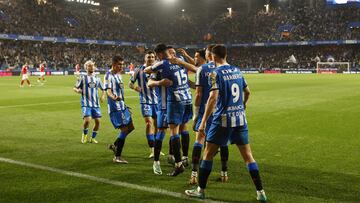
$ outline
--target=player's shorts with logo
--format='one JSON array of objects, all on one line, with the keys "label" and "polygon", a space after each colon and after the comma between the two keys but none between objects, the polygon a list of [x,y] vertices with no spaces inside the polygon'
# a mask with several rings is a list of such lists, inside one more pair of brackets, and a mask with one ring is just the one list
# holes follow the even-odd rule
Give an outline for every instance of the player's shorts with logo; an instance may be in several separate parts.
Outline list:
[{"label": "player's shorts with logo", "polygon": [[167,115],[167,110],[158,110],[157,113],[157,128],[168,128]]},{"label": "player's shorts with logo", "polygon": [[220,146],[224,146],[228,144],[230,142],[231,144],[244,145],[249,144],[248,133],[248,129],[247,125],[236,127],[222,127],[222,126],[218,124],[212,123],[206,138],[206,141],[212,143],[216,144]]},{"label": "player's shorts with logo", "polygon": [[[197,118],[194,122],[195,122],[194,128],[193,130],[197,132],[198,132],[198,130],[200,126],[203,116],[203,114],[199,114]],[[213,117],[211,115],[207,121],[206,126],[205,133],[208,134],[208,132],[211,126]]]},{"label": "player's shorts with logo", "polygon": [[190,120],[191,120],[193,115],[192,104],[184,104],[177,102],[168,102],[167,105],[167,116],[168,116],[167,120],[169,124],[174,124],[179,125],[185,123],[186,123]]},{"label": "player's shorts with logo", "polygon": [[121,110],[112,112],[109,114],[110,118],[111,121],[114,127],[115,128],[117,129],[121,127],[129,125],[132,121],[131,114],[128,108],[125,108],[125,110]]},{"label": "player's shorts with logo", "polygon": [[157,105],[155,104],[141,104],[141,110],[143,117],[149,117],[156,118],[157,116]]},{"label": "player's shorts with logo", "polygon": [[101,111],[100,108],[96,107],[82,107],[82,111],[83,117],[92,117],[93,119],[102,117]]}]

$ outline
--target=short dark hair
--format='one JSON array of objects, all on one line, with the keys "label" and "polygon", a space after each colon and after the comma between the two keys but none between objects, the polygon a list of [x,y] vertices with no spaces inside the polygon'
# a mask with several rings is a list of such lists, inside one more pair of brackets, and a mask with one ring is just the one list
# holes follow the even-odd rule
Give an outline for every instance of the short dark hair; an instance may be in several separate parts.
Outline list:
[{"label": "short dark hair", "polygon": [[174,49],[174,47],[172,46],[167,46],[167,49]]},{"label": "short dark hair", "polygon": [[213,54],[223,59],[227,56],[227,50],[225,46],[223,45],[217,45],[213,47],[211,51]]},{"label": "short dark hair", "polygon": [[124,61],[124,58],[120,56],[117,55],[113,57],[112,60],[112,64],[114,64],[121,61]]},{"label": "short dark hair", "polygon": [[206,54],[204,53],[206,53],[204,49],[200,49],[195,51],[197,52],[195,53],[199,53],[200,57],[203,57],[201,58],[206,59],[205,56]]},{"label": "short dark hair", "polygon": [[215,45],[217,44],[210,44],[207,46],[207,50],[212,51],[213,47],[217,46]]},{"label": "short dark hair", "polygon": [[162,53],[166,51],[168,49],[166,45],[164,44],[158,44],[157,46],[156,44],[155,50],[154,48],[155,53]]},{"label": "short dark hair", "polygon": [[156,53],[152,50],[149,50],[145,53],[148,54],[154,54]]}]

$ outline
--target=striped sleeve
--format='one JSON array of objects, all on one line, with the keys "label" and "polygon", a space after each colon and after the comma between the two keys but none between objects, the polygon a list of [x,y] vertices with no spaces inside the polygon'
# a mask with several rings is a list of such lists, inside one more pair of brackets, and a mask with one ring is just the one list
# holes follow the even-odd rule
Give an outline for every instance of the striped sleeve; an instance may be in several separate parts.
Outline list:
[{"label": "striped sleeve", "polygon": [[218,90],[219,88],[219,84],[218,73],[217,75],[216,71],[212,71],[214,72],[211,72],[210,76],[211,86],[211,90],[209,91]]},{"label": "striped sleeve", "polygon": [[110,87],[111,87],[109,83],[110,83],[109,78],[110,80],[110,75],[111,74],[107,73],[106,74],[104,77],[104,90],[110,89]]},{"label": "striped sleeve", "polygon": [[83,82],[83,77],[81,77],[83,76],[79,77],[75,84],[75,88],[81,88],[82,90]]},{"label": "striped sleeve", "polygon": [[141,68],[139,68],[135,69],[135,70],[131,77],[130,76],[130,81],[131,83],[135,83],[137,81],[140,69]]},{"label": "striped sleeve", "polygon": [[197,86],[201,86],[201,77],[202,73],[201,75],[202,71],[202,66],[200,66],[197,71],[195,77],[195,85]]},{"label": "striped sleeve", "polygon": [[152,66],[151,67],[152,70],[154,71],[158,71],[162,69],[163,68],[162,64],[163,66],[164,61],[161,61],[157,63]]},{"label": "striped sleeve", "polygon": [[160,81],[159,75],[160,77],[159,73],[153,73],[150,75],[150,79],[158,81],[159,79]]},{"label": "striped sleeve", "polygon": [[103,91],[106,90],[105,87],[101,81],[100,78],[97,78],[97,84],[98,82],[97,86],[99,89]]}]

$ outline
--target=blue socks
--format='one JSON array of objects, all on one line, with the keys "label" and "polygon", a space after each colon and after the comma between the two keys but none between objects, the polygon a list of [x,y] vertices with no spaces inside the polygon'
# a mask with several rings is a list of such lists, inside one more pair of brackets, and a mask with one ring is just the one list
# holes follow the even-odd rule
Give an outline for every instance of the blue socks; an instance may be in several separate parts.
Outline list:
[{"label": "blue socks", "polygon": [[192,171],[196,171],[196,172],[198,171],[200,158],[203,145],[199,143],[196,141],[194,144],[192,155]]},{"label": "blue socks", "polygon": [[125,141],[125,138],[126,140],[127,135],[126,133],[120,132],[120,133],[117,139],[114,144],[117,146],[115,147],[117,147],[115,156],[117,157],[121,156]]},{"label": "blue socks", "polygon": [[87,135],[89,130],[87,129],[83,129],[83,134],[86,135]]},{"label": "blue socks", "polygon": [[122,132],[121,131],[118,137],[120,139],[125,140],[127,136],[128,135]]},{"label": "blue socks", "polygon": [[256,162],[251,162],[253,163],[249,163],[247,166],[248,169],[254,184],[256,188],[256,190],[260,191],[261,190],[263,189],[262,182],[259,174],[259,170],[258,166]]},{"label": "blue socks", "polygon": [[207,181],[212,169],[213,161],[207,160],[202,160],[200,165],[199,174],[199,186],[201,189],[205,189],[206,187]]},{"label": "blue socks", "polygon": [[162,149],[162,143],[165,136],[165,132],[164,131],[161,131],[157,132],[155,141],[154,152],[154,161],[159,161],[161,149]]},{"label": "blue socks", "polygon": [[92,138],[95,138],[97,135],[97,131],[93,131],[92,134]]},{"label": "blue socks", "polygon": [[165,136],[165,132],[164,131],[161,131],[157,132],[156,136],[156,140],[161,140],[162,142]]},{"label": "blue socks", "polygon": [[177,133],[177,135],[174,135],[170,137],[172,149],[173,149],[173,154],[175,159],[175,163],[177,163],[181,162],[181,155],[180,148],[181,146],[180,141],[180,137]]},{"label": "blue socks", "polygon": [[182,132],[181,133],[181,144],[182,148],[183,156],[187,157],[188,155],[189,148],[190,142],[189,132],[188,131],[184,131]]},{"label": "blue socks", "polygon": [[153,148],[155,144],[155,138],[154,134],[147,134],[146,137],[147,137],[148,145],[150,148]]}]

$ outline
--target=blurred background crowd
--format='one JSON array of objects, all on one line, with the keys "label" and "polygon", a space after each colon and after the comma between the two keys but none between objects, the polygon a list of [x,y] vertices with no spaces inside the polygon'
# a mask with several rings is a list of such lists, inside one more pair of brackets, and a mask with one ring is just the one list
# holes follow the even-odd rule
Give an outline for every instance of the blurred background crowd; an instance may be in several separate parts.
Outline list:
[{"label": "blurred background crowd", "polygon": [[[227,4],[217,9],[208,9],[193,11],[190,6],[175,12],[170,8],[163,14],[156,10],[157,4],[150,5],[143,0],[132,4],[128,3],[123,7],[116,7],[109,1],[103,1],[101,6],[84,5],[71,2],[56,0],[0,0],[0,33],[79,38],[154,43],[162,42],[168,44],[184,45],[218,43],[243,43],[293,41],[334,40],[360,39],[360,8],[355,6],[345,6],[334,8],[329,8],[324,0],[291,1],[287,3],[271,3],[271,1],[262,1],[268,3],[269,7],[264,7],[264,3],[255,4],[250,6],[242,4],[239,0],[239,8],[227,8]],[[91,58],[101,67],[105,68],[109,66],[109,58],[116,53],[124,56],[127,61],[138,65],[142,63],[144,47],[128,47],[67,44],[40,42],[25,42],[0,40],[0,68],[16,67],[25,61],[35,65],[46,60],[49,69],[66,69],[73,68],[74,64],[81,63]],[[360,64],[359,45],[339,46],[322,46],[243,48],[231,48],[229,60],[241,67],[264,68],[280,68],[289,66],[286,62],[290,56],[294,55],[298,62],[296,66],[301,67],[308,67],[316,56],[325,62],[330,56],[337,61],[349,61],[356,65]],[[198,0],[199,5],[205,0]]]}]

